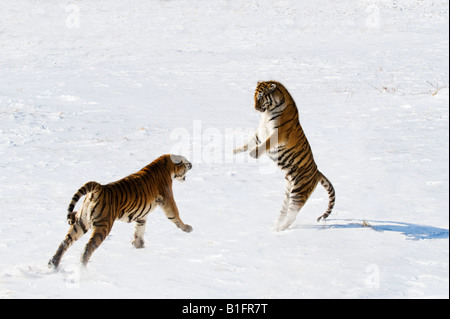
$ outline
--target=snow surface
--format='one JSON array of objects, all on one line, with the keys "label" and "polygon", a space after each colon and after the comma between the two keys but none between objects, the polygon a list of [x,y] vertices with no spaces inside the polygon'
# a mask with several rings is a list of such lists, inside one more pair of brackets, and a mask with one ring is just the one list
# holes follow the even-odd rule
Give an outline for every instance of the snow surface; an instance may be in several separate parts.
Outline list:
[{"label": "snow surface", "polygon": [[[273,1],[265,0],[173,1],[110,0],[88,1],[0,0],[0,298],[449,298],[449,41],[449,2],[442,0],[408,0]],[[88,236],[81,238],[63,257],[59,271],[50,271],[46,264],[67,232],[66,209],[74,192],[87,181],[110,182],[136,171],[164,153],[182,153],[195,164],[184,183],[174,182],[174,190],[182,220],[195,228],[189,235],[173,226],[159,209],[150,215],[145,236],[146,248],[137,250],[130,244],[135,225],[117,222],[107,239],[94,254],[86,270],[78,263]],[[256,161],[243,154],[232,156],[232,146],[239,146],[258,125],[258,115],[253,106],[253,92],[258,80],[277,80],[285,84],[297,102],[301,123],[310,142],[320,170],[333,182],[337,195],[336,206],[328,221],[317,223],[315,219],[326,210],[328,199],[324,189],[319,186],[290,229],[280,233],[271,229],[281,207],[285,186],[282,173],[264,157]]]}]

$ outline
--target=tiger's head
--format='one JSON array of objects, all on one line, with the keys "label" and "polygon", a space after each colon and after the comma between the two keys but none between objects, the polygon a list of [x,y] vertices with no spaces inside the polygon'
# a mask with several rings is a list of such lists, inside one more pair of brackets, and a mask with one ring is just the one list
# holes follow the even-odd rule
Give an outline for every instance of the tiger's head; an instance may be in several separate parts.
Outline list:
[{"label": "tiger's head", "polygon": [[170,159],[174,165],[173,178],[177,179],[177,180],[182,182],[185,181],[186,175],[188,171],[192,168],[192,163],[187,160],[184,156],[178,155],[170,155]]},{"label": "tiger's head", "polygon": [[255,109],[260,112],[264,112],[267,110],[271,111],[282,104],[284,101],[284,97],[282,89],[281,91],[282,86],[279,82],[271,81],[266,81],[264,82],[258,82],[255,92],[255,97],[254,95],[255,103]]}]

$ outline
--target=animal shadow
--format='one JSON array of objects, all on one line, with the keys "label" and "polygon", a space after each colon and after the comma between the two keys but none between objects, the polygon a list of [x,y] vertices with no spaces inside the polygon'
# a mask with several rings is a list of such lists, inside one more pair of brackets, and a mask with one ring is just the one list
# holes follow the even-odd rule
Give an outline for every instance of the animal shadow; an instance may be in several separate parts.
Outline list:
[{"label": "animal shadow", "polygon": [[347,229],[368,227],[378,232],[383,232],[387,231],[400,233],[410,240],[437,239],[449,239],[449,230],[444,228],[440,228],[432,226],[415,224],[411,223],[392,221],[366,220],[357,220],[345,219],[341,220],[331,219],[326,221],[325,228],[342,228]]}]

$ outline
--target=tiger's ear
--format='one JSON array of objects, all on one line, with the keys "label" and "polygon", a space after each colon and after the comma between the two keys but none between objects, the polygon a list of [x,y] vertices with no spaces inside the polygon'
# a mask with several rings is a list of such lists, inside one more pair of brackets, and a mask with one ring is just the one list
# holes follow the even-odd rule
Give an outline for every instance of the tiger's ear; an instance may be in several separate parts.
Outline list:
[{"label": "tiger's ear", "polygon": [[176,165],[178,166],[182,164],[182,160],[180,156],[178,155],[172,155],[171,153],[170,157],[171,161]]},{"label": "tiger's ear", "polygon": [[269,87],[269,92],[272,93],[276,88],[276,84],[272,83]]}]

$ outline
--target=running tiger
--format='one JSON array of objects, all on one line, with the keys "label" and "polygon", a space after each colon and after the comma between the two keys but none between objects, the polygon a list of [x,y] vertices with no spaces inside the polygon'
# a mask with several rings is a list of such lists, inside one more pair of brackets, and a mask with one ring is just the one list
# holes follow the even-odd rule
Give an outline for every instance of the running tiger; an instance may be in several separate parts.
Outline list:
[{"label": "running tiger", "polygon": [[[168,219],[185,232],[192,232],[192,226],[184,224],[180,218],[172,190],[172,179],[184,181],[187,173],[193,166],[185,157],[178,155],[163,155],[136,173],[130,175],[118,181],[103,185],[96,182],[89,182],[82,186],[73,197],[68,208],[67,218],[70,228],[65,238],[49,262],[49,267],[57,268],[63,255],[71,245],[91,228],[93,228],[92,234],[86,246],[81,259],[82,264],[86,266],[94,250],[98,248],[109,233],[116,219],[127,222],[135,222],[135,230],[133,244],[136,248],[144,248],[144,234],[146,222],[149,213],[157,206],[162,207]],[[72,211],[82,195],[86,195],[81,208],[77,213]]]},{"label": "running tiger", "polygon": [[258,158],[265,152],[286,174],[287,187],[284,201],[277,222],[276,229],[282,231],[289,227],[295,220],[298,213],[312,193],[319,182],[324,186],[329,196],[328,210],[316,220],[326,219],[330,215],[335,203],[335,192],[331,183],[318,169],[313,157],[311,148],[300,124],[298,112],[295,102],[287,90],[281,83],[273,81],[259,82],[255,91],[255,109],[262,113],[257,131],[253,137],[243,146],[234,150],[235,154],[249,150],[250,157]]}]

